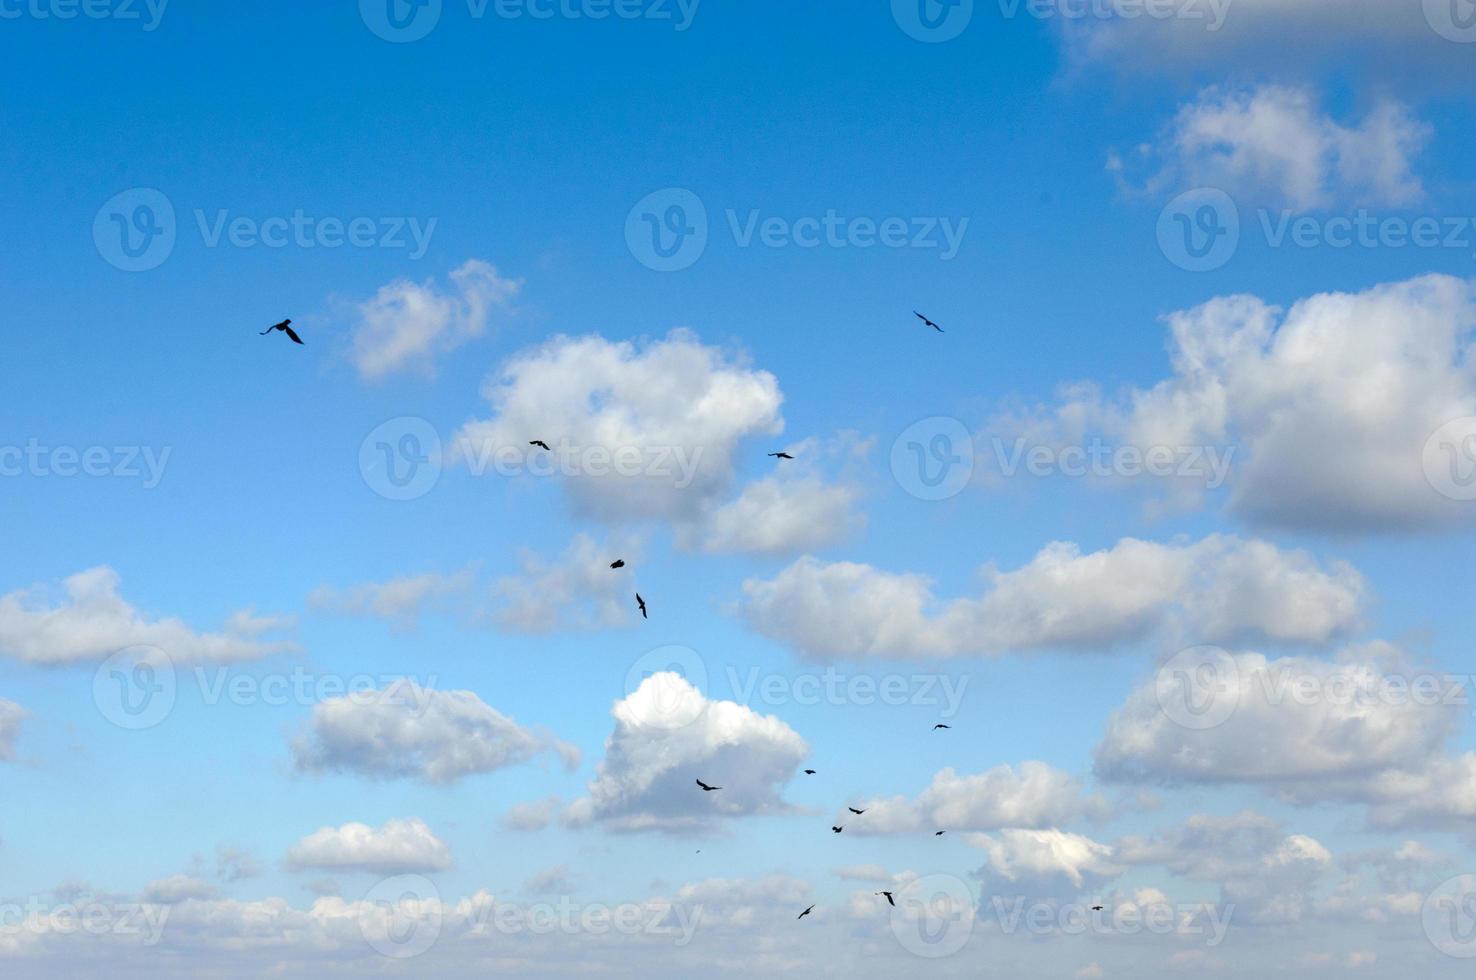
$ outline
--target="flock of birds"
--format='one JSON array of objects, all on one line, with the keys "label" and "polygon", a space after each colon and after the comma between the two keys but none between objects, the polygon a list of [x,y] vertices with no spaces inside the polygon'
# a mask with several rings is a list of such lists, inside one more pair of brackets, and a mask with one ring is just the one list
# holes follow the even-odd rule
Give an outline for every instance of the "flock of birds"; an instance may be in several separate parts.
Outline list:
[{"label": "flock of birds", "polygon": [[[292,322],[289,317],[261,332],[261,337],[276,331],[284,333],[292,342],[303,346],[303,340],[291,327]],[[635,594],[635,601],[643,619],[649,619],[646,601],[637,590]],[[697,778],[696,784],[704,794],[719,791],[724,787],[707,783]],[[942,329],[939,325],[915,310],[913,314],[927,326],[941,333]],[[528,444],[543,451],[551,451],[549,444],[542,439],[531,439]],[[793,460],[793,455],[780,451],[765,454],[778,460]],[[896,906],[892,891],[880,891],[873,894],[885,897],[892,907]],[[609,564],[611,570],[618,570],[627,566],[623,559],[618,558]],[[796,919],[802,919],[810,914],[816,906],[812,904],[798,915]],[[850,813],[860,817],[867,810],[846,806]],[[950,725],[939,723],[933,726],[933,731],[951,729]],[[844,824],[831,826],[832,833],[839,834],[843,832]],[[817,771],[813,769],[803,769],[805,775],[815,775]],[[944,835],[947,830],[939,829],[934,832],[935,837]],[[1100,911],[1103,907],[1099,905],[1092,907],[1094,911]]]}]

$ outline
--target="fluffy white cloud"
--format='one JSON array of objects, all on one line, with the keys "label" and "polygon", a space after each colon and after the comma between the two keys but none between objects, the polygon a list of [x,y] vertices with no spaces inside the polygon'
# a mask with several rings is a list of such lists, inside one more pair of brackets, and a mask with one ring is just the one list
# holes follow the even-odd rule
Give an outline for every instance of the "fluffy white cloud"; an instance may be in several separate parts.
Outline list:
[{"label": "fluffy white cloud", "polygon": [[1094,887],[1121,874],[1124,869],[1113,862],[1113,848],[1085,836],[1053,829],[1034,830],[1022,829],[1004,829],[993,835],[981,834],[969,835],[969,842],[986,851],[988,873],[1013,883],[1029,883],[1033,891],[1051,890],[1062,879],[1075,889]]},{"label": "fluffy white cloud", "polygon": [[[1382,828],[1426,828],[1468,831],[1476,812],[1476,753],[1446,755],[1445,746],[1461,725],[1463,691],[1455,679],[1421,671],[1384,644],[1346,650],[1334,663],[1293,656],[1272,661],[1257,653],[1225,654],[1206,675],[1161,676],[1137,689],[1109,721],[1106,734],[1095,750],[1097,774],[1106,779],[1164,783],[1244,784],[1259,786],[1297,804],[1333,801],[1367,804],[1369,823]],[[1196,716],[1219,722],[1206,728],[1184,711],[1185,683],[1199,708]]]},{"label": "fluffy white cloud", "polygon": [[862,818],[853,820],[847,829],[859,835],[933,832],[939,829],[957,831],[991,831],[1006,828],[1044,828],[1078,819],[1105,817],[1110,807],[1100,796],[1085,794],[1078,778],[1038,761],[1025,761],[1017,769],[1005,764],[981,773],[959,775],[952,767],[937,772],[928,788],[913,800],[900,796],[868,800],[856,806],[866,811]]},{"label": "fluffy white cloud", "polygon": [[235,615],[223,633],[198,633],[176,617],[152,619],[119,596],[120,576],[111,568],[100,566],[68,577],[62,584],[62,596],[53,603],[46,589],[21,590],[0,596],[0,653],[33,663],[62,664],[101,660],[129,646],[155,646],[176,663],[244,661],[294,648],[291,643],[261,639],[262,634],[285,624],[285,620],[260,618],[244,612]]},{"label": "fluffy white cloud", "polygon": [[19,733],[22,722],[30,715],[15,702],[0,698],[0,761],[12,761],[16,758],[14,746]]},{"label": "fluffy white cloud", "polygon": [[937,599],[923,575],[888,573],[863,564],[802,558],[769,580],[746,580],[741,614],[755,629],[817,658],[868,657],[940,657],[1047,648],[1093,649],[1142,638],[1176,619],[1179,626],[1213,642],[1253,636],[1298,643],[1321,643],[1357,625],[1365,589],[1362,578],[1348,565],[1336,562],[1324,571],[1306,552],[1281,550],[1265,542],[1215,535],[1196,543],[1159,544],[1126,538],[1110,549],[1084,555],[1073,543],[1050,544],[1024,567],[1008,572],[986,567],[987,592],[979,598]]},{"label": "fluffy white cloud", "polygon": [[1433,434],[1451,420],[1476,415],[1476,372],[1472,372],[1476,298],[1471,282],[1446,276],[1427,276],[1354,294],[1328,293],[1301,300],[1285,312],[1250,296],[1220,298],[1170,317],[1174,375],[1149,389],[1134,389],[1110,400],[1090,386],[1073,386],[1054,407],[1038,412],[1032,424],[1035,435],[1082,444],[1095,436],[1125,447],[1239,445],[1230,504],[1236,514],[1264,524],[1303,529],[1390,530],[1469,523],[1475,510],[1436,492],[1427,480],[1424,455]]},{"label": "fluffy white cloud", "polygon": [[528,832],[543,830],[554,820],[561,805],[561,801],[558,796],[552,795],[540,800],[526,801],[515,804],[500,818],[500,825],[507,829]]},{"label": "fluffy white cloud", "polygon": [[351,357],[362,379],[375,380],[400,371],[416,371],[433,376],[436,358],[484,334],[494,313],[506,311],[521,289],[522,281],[501,277],[492,265],[472,258],[449,274],[453,288],[444,291],[431,280],[419,284],[401,278],[380,288],[376,295],[358,306],[358,323],[353,332]]},{"label": "fluffy white cloud", "polygon": [[1413,165],[1431,135],[1430,127],[1414,118],[1405,106],[1389,100],[1379,101],[1358,124],[1344,125],[1324,113],[1311,89],[1268,85],[1252,89],[1207,88],[1196,100],[1181,107],[1156,147],[1140,147],[1138,159],[1112,158],[1111,168],[1118,171],[1137,163],[1160,168],[1149,182],[1150,190],[1169,191],[1198,187],[1219,187],[1248,204],[1306,210],[1348,205],[1400,206],[1419,200],[1423,191]]},{"label": "fluffy white cloud", "polygon": [[341,589],[327,586],[318,587],[307,599],[312,607],[337,614],[378,619],[391,622],[399,629],[413,628],[423,613],[430,607],[449,598],[467,594],[473,584],[473,570],[468,568],[452,574],[428,573],[398,577],[383,583],[364,583]]},{"label": "fluffy white cloud", "polygon": [[697,526],[685,530],[684,544],[711,553],[791,554],[826,547],[848,536],[862,524],[855,509],[860,493],[852,486],[828,483],[816,476],[791,479],[770,476],[747,484],[737,498],[712,509]]},{"label": "fluffy white cloud", "polygon": [[557,751],[570,766],[577,763],[578,749],[528,730],[483,702],[471,691],[438,691],[421,687],[411,680],[400,680],[376,691],[330,699],[315,706],[307,729],[291,743],[297,769],[310,772],[353,772],[377,779],[414,778],[433,784],[451,783],[472,774],[489,772],[525,762],[544,751]]},{"label": "fluffy white cloud", "polygon": [[[736,355],[702,344],[693,333],[678,329],[664,339],[640,344],[610,341],[598,336],[556,338],[509,361],[483,388],[493,416],[466,424],[453,440],[455,455],[476,473],[511,463],[527,474],[559,474],[570,499],[580,513],[604,520],[655,518],[690,521],[725,494],[734,479],[736,447],[744,438],[781,432],[781,395],[774,375],[748,367]],[[538,450],[527,444],[535,438],[549,443],[551,451]]]},{"label": "fluffy white cloud", "polygon": [[285,860],[291,870],[359,871],[388,875],[445,870],[453,865],[450,850],[420,818],[390,820],[377,829],[361,823],[348,823],[338,827],[324,827],[301,840],[288,851]]},{"label": "fluffy white cloud", "polygon": [[577,534],[562,554],[550,561],[528,552],[521,554],[521,574],[499,578],[492,586],[493,607],[487,616],[493,624],[507,631],[533,634],[569,630],[593,630],[613,628],[631,623],[635,600],[631,577],[608,567],[613,559],[622,557],[633,563],[639,554],[640,543],[630,538],[615,538],[602,545],[586,534]]},{"label": "fluffy white cloud", "polygon": [[[572,803],[565,816],[574,825],[598,822],[617,830],[696,830],[725,817],[784,812],[790,809],[779,794],[810,750],[805,741],[777,717],[759,715],[745,705],[707,698],[677,673],[661,672],[646,678],[638,689],[612,707],[616,727],[605,743],[605,755],[589,788],[589,796]],[[696,786],[697,779],[723,789],[707,793]]]}]

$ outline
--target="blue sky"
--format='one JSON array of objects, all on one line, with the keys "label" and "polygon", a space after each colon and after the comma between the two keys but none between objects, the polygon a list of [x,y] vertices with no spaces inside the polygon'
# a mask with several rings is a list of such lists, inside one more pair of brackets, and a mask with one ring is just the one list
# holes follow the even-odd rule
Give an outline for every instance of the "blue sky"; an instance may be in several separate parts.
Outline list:
[{"label": "blue sky", "polygon": [[[1187,968],[1455,976],[1475,948],[1440,923],[1443,899],[1470,895],[1476,775],[1467,703],[1401,703],[1395,678],[1461,683],[1476,441],[1472,52],[1461,4],[1166,0],[1167,19],[1130,18],[1128,0],[1040,5],[634,3],[254,5],[250,10],[99,2],[74,18],[61,0],[0,1],[6,305],[12,320],[0,459],[0,783],[0,914],[0,954],[17,975],[439,974],[741,971],[1165,977]],[[475,910],[565,904],[694,916],[691,936],[474,931]],[[65,934],[53,914],[64,905],[158,912],[158,936]],[[1200,730],[1169,708],[1180,677],[1235,679],[1237,708]],[[383,882],[437,903],[435,942],[423,951],[374,936],[425,917],[374,901]],[[993,899],[1110,918],[1088,934],[1002,927]],[[119,686],[168,675],[176,693],[140,731],[119,724]],[[1048,468],[1095,449],[1118,464],[1102,478],[1010,471],[1009,453],[1038,449]],[[662,270],[644,241],[677,205],[679,269]],[[1145,935],[1111,918],[1166,906],[1183,928]],[[954,459],[945,499],[929,499],[913,453],[936,475],[935,446]],[[411,500],[385,480],[383,441],[398,470],[425,453]],[[642,474],[599,472],[591,450],[638,452]],[[967,905],[926,943],[935,890]],[[1155,446],[1171,452],[1177,476],[1124,471]],[[1276,677],[1308,680],[1312,696],[1267,698]],[[413,41],[383,26],[391,8],[427,33]],[[306,345],[258,332],[289,316]],[[1338,702],[1339,681],[1373,693],[1371,705]],[[668,450],[695,460],[690,480],[664,466]],[[865,685],[891,681],[904,693],[881,704]],[[561,476],[526,472],[549,459],[571,461]],[[1224,913],[1223,942],[1194,930]],[[479,465],[503,449],[519,473]]]}]

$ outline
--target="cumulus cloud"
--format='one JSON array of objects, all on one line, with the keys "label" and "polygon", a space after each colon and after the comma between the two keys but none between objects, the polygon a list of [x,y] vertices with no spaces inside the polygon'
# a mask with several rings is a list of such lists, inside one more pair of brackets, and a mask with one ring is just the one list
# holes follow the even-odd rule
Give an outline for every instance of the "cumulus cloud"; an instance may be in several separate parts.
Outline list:
[{"label": "cumulus cloud", "polygon": [[523,763],[546,751],[558,752],[570,766],[577,763],[578,749],[522,727],[488,705],[471,691],[439,691],[421,687],[411,680],[399,680],[381,690],[329,699],[315,706],[306,730],[291,742],[296,768],[304,772],[351,772],[377,779],[413,778],[429,784],[450,784],[470,775],[489,772]]},{"label": "cumulus cloud", "polygon": [[570,895],[577,889],[574,875],[566,865],[559,865],[537,873],[524,882],[522,891],[529,895]]},{"label": "cumulus cloud", "polygon": [[15,702],[0,698],[0,761],[14,761],[16,757],[14,747],[23,721],[30,715]]},{"label": "cumulus cloud", "polygon": [[[1299,656],[1271,660],[1258,653],[1222,654],[1206,672],[1156,678],[1137,689],[1109,720],[1107,732],[1095,750],[1096,772],[1104,779],[1171,784],[1244,784],[1262,787],[1288,801],[1305,804],[1333,801],[1367,804],[1370,824],[1383,828],[1467,829],[1476,812],[1476,752],[1449,756],[1444,749],[1463,721],[1458,707],[1464,695],[1453,679],[1425,673],[1387,645],[1373,644],[1345,650],[1334,663]],[[1217,722],[1203,727],[1183,711],[1190,697],[1200,706],[1198,716]]]},{"label": "cumulus cloud", "polygon": [[453,597],[466,595],[473,585],[473,570],[469,568],[451,574],[427,573],[397,577],[382,583],[364,583],[341,589],[323,585],[310,594],[308,601],[313,608],[340,615],[370,618],[391,622],[399,629],[406,630],[415,627],[421,616],[431,608]]},{"label": "cumulus cloud", "polygon": [[53,665],[99,661],[129,646],[157,647],[174,662],[227,662],[251,660],[294,648],[292,643],[263,639],[262,634],[285,624],[283,620],[258,617],[246,612],[236,614],[221,633],[199,633],[174,616],[153,619],[119,596],[120,575],[110,567],[100,566],[70,576],[61,583],[60,596],[41,588],[17,591],[0,596],[0,653],[33,663]]},{"label": "cumulus cloud", "polygon": [[562,802],[556,794],[543,799],[516,803],[500,819],[500,825],[507,829],[526,832],[540,831],[548,827],[556,816]]},{"label": "cumulus cloud", "polygon": [[1142,638],[1170,624],[1216,643],[1249,636],[1298,643],[1322,643],[1357,625],[1366,589],[1361,576],[1347,564],[1334,563],[1325,569],[1303,551],[1284,551],[1265,542],[1215,534],[1197,543],[1161,544],[1125,538],[1111,549],[1083,555],[1074,543],[1051,543],[1024,567],[1005,573],[989,565],[982,573],[988,587],[981,597],[939,600],[924,575],[885,572],[864,564],[802,558],[769,580],[753,579],[744,582],[741,614],[756,630],[816,658],[941,657],[1038,649],[1097,649]]},{"label": "cumulus cloud", "polygon": [[1402,206],[1419,200],[1423,192],[1413,165],[1431,136],[1431,128],[1413,117],[1408,107],[1387,99],[1376,103],[1360,122],[1346,126],[1324,113],[1311,89],[1266,84],[1254,89],[1211,88],[1200,93],[1196,100],[1181,107],[1156,146],[1140,148],[1137,160],[1114,157],[1110,169],[1120,172],[1129,165],[1142,164],[1160,169],[1148,182],[1150,190],[1163,192],[1199,187],[1221,188],[1243,202],[1303,211],[1347,205]]},{"label": "cumulus cloud", "polygon": [[1263,524],[1295,529],[1384,531],[1447,526],[1472,520],[1472,508],[1438,494],[1427,478],[1427,465],[1454,466],[1426,443],[1447,422],[1476,414],[1476,373],[1472,372],[1476,295],[1469,281],[1436,274],[1357,293],[1327,293],[1300,300],[1286,312],[1249,295],[1221,298],[1169,317],[1174,374],[1150,388],[1130,390],[1110,399],[1088,384],[1067,388],[1057,404],[1037,411],[1031,424],[1038,437],[1082,443],[1095,436],[1124,447],[1238,445],[1229,506],[1236,515]]},{"label": "cumulus cloud", "polygon": [[1319,841],[1306,835],[1286,833],[1278,822],[1247,810],[1230,818],[1196,814],[1180,825],[1148,838],[1128,837],[1115,842],[1114,857],[1120,864],[1161,866],[1173,873],[1193,880],[1218,883],[1223,907],[1234,907],[1237,921],[1260,924],[1293,924],[1316,913],[1314,892],[1335,865],[1331,853]]},{"label": "cumulus cloud", "polygon": [[284,859],[288,868],[295,871],[312,869],[340,872],[366,872],[388,875],[445,870],[453,865],[450,850],[420,818],[390,820],[377,829],[361,823],[348,823],[338,827],[324,827],[293,845]]},{"label": "cumulus cloud", "polygon": [[[574,826],[597,822],[619,831],[687,831],[702,828],[721,818],[788,812],[780,792],[810,751],[805,741],[782,721],[731,701],[709,700],[677,673],[661,672],[646,678],[638,689],[612,707],[615,725],[587,797],[574,801],[565,817]],[[722,787],[721,792],[703,793],[695,784],[696,779]]]},{"label": "cumulus cloud", "polygon": [[[475,472],[510,463],[531,474],[558,474],[572,504],[583,515],[609,521],[652,518],[689,521],[726,494],[734,479],[736,447],[744,438],[781,432],[781,393],[774,375],[748,367],[737,355],[701,343],[692,332],[677,329],[664,339],[643,343],[613,342],[598,336],[557,337],[512,359],[482,388],[493,414],[488,418],[467,423],[452,440],[456,456]],[[527,443],[535,437],[550,443],[551,451],[536,450]]]},{"label": "cumulus cloud", "polygon": [[351,357],[362,379],[372,381],[398,372],[411,371],[433,376],[437,358],[484,334],[495,314],[505,313],[521,289],[522,280],[503,278],[492,265],[472,258],[449,274],[452,288],[446,291],[430,280],[418,284],[402,278],[381,287],[375,296],[357,306],[358,322],[351,337]]},{"label": "cumulus cloud", "polygon": [[1022,887],[1032,894],[1053,894],[1067,884],[1073,889],[1094,888],[1122,874],[1125,868],[1113,862],[1113,848],[1085,836],[1053,829],[1004,829],[995,834],[972,834],[967,838],[969,843],[986,851],[987,861],[984,873]]},{"label": "cumulus cloud", "polygon": [[1078,778],[1038,761],[1025,761],[1017,769],[1004,764],[981,773],[961,775],[950,767],[937,772],[928,788],[913,800],[899,795],[868,800],[857,807],[866,810],[865,818],[847,829],[857,834],[900,834],[943,829],[959,831],[990,831],[1005,828],[1043,828],[1083,818],[1106,817],[1110,807],[1101,796],[1085,794]]}]

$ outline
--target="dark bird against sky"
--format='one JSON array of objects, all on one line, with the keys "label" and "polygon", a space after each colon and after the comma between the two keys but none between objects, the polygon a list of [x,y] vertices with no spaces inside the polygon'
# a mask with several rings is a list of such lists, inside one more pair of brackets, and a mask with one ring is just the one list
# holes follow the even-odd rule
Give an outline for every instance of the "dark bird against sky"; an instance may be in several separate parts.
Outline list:
[{"label": "dark bird against sky", "polygon": [[893,893],[889,891],[881,891],[874,894],[885,896],[890,905],[894,907],[896,904],[893,898]]},{"label": "dark bird against sky", "polygon": [[714,791],[722,789],[722,787],[705,784],[702,780],[696,778],[695,782],[703,791],[708,792]]},{"label": "dark bird against sky", "polygon": [[801,919],[810,914],[815,906],[811,904],[811,906],[804,910],[796,919]]},{"label": "dark bird against sky", "polygon": [[939,332],[943,332],[942,328],[932,321],[927,317],[916,311],[914,311],[915,315],[928,326],[931,327]]},{"label": "dark bird against sky", "polygon": [[262,331],[260,335],[263,336],[275,330],[284,332],[292,341],[300,345],[304,343],[296,332],[292,329],[290,325],[292,321],[288,318]]},{"label": "dark bird against sky", "polygon": [[529,445],[535,446],[548,451],[550,448],[548,444],[541,440],[530,440]]},{"label": "dark bird against sky", "polygon": [[618,559],[609,565],[611,569],[618,569],[624,567],[625,563],[623,559]]},{"label": "dark bird against sky", "polygon": [[646,604],[640,594],[636,592],[636,600],[640,611],[643,618],[648,618]]}]

